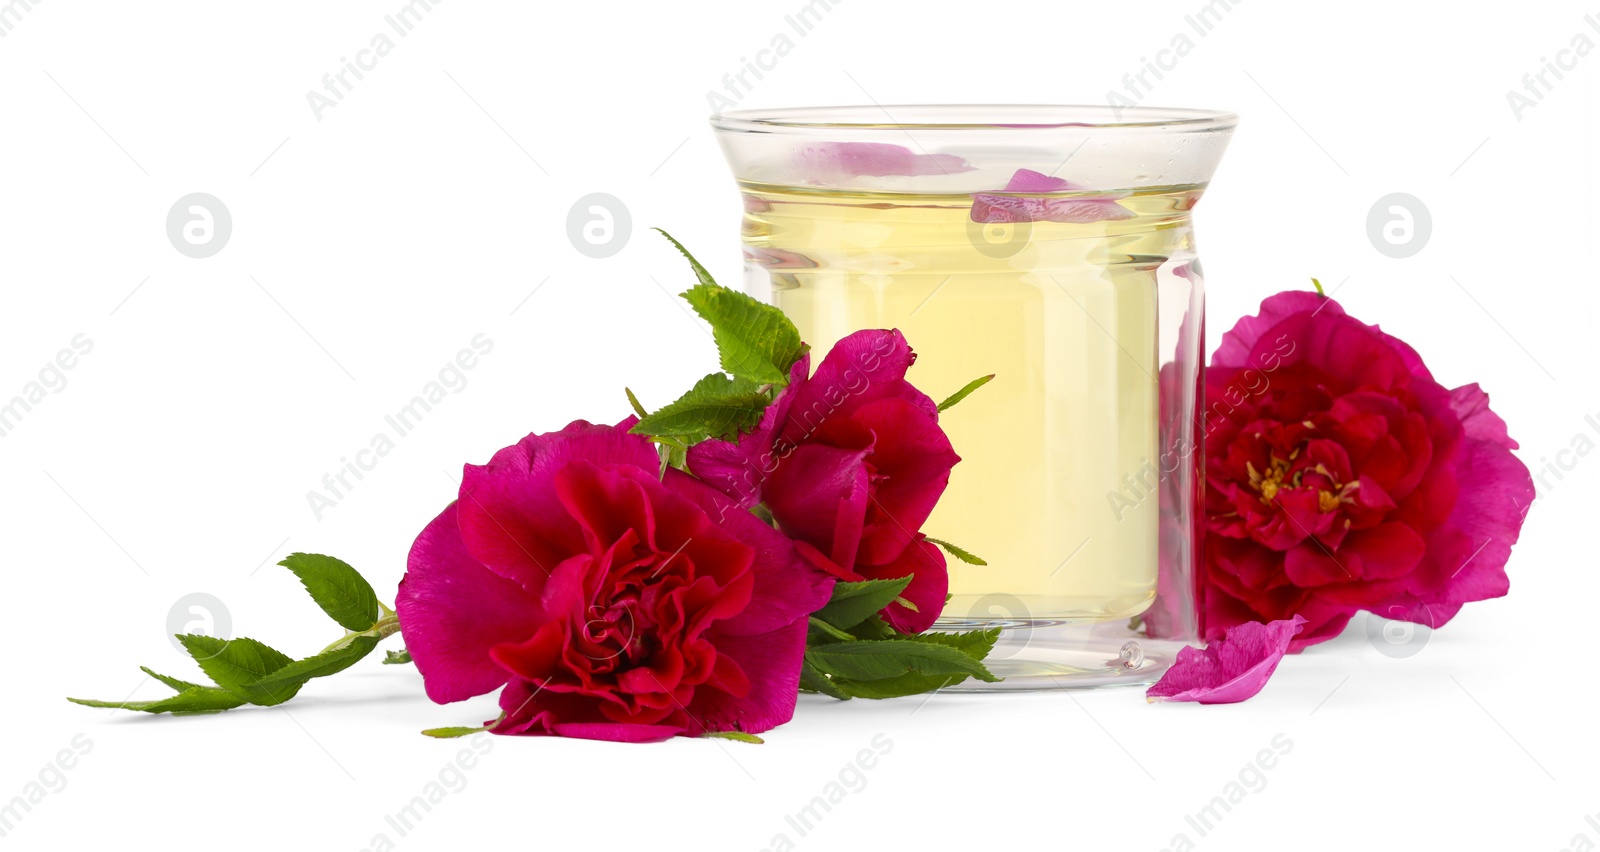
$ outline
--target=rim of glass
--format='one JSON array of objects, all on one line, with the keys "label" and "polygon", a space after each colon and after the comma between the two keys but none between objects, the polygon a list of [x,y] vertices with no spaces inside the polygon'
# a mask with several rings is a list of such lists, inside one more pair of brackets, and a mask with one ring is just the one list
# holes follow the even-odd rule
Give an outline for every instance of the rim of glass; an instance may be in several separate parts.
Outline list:
[{"label": "rim of glass", "polygon": [[1020,132],[1060,130],[1085,133],[1097,130],[1170,130],[1186,132],[1230,129],[1238,123],[1237,113],[1200,109],[1132,106],[994,104],[990,105],[916,104],[910,105],[860,105],[736,110],[712,115],[710,121],[717,130],[771,133],[852,130],[931,130]]}]

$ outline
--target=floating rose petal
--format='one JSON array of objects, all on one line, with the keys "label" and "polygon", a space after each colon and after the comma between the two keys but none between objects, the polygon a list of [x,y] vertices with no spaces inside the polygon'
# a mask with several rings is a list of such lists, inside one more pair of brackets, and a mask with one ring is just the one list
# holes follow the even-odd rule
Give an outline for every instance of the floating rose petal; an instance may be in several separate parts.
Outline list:
[{"label": "floating rose petal", "polygon": [[802,170],[812,179],[820,181],[842,177],[867,176],[914,176],[952,174],[974,170],[963,158],[949,154],[914,153],[909,149],[895,144],[864,142],[836,142],[803,147],[797,154]]},{"label": "floating rose petal", "polygon": [[1029,169],[1018,169],[1003,190],[1007,192],[1055,192],[1081,190],[1085,188],[1058,177],[1046,175]]},{"label": "floating rose petal", "polygon": [[[1113,195],[1067,198],[1040,198],[989,193],[974,194],[971,216],[972,221],[986,224],[1043,221],[1080,224],[1133,218],[1134,214],[1118,203]],[[1066,180],[1027,169],[1018,169],[1004,188],[1004,193],[1047,193],[1077,191],[1085,189]]]},{"label": "floating rose petal", "polygon": [[1191,701],[1206,704],[1236,703],[1255,696],[1266,683],[1289,648],[1290,641],[1307,620],[1297,615],[1290,619],[1266,623],[1246,622],[1229,629],[1223,639],[1213,642],[1202,651],[1192,647],[1181,648],[1175,663],[1147,693],[1147,700]]}]

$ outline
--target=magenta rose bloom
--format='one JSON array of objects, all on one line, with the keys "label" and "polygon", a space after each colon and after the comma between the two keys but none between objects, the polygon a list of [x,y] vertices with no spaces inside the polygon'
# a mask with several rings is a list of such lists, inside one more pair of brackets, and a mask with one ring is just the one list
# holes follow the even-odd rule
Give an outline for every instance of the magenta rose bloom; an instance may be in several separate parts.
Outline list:
[{"label": "magenta rose bloom", "polygon": [[484,466],[466,465],[458,498],[423,530],[412,547],[396,604],[404,639],[434,702],[454,702],[499,689],[503,718],[490,727],[498,734],[543,734],[637,742],[723,731],[761,732],[790,720],[795,706],[808,616],[828,600],[833,580],[797,555],[792,542],[747,512],[717,513],[718,493],[675,469],[658,478],[659,460],[647,438],[627,434],[633,419],[611,428],[578,420],[559,432],[531,435],[499,452]]},{"label": "magenta rose bloom", "polygon": [[1224,337],[1207,372],[1206,637],[1211,640],[1242,621],[1279,621],[1299,615],[1308,621],[1291,646],[1296,650],[1334,637],[1358,610],[1436,628],[1449,621],[1465,603],[1504,595],[1509,587],[1504,568],[1534,492],[1528,469],[1510,453],[1517,445],[1477,384],[1447,390],[1436,382],[1412,347],[1347,315],[1335,301],[1311,292],[1285,292],[1265,300],[1258,316],[1245,317]]},{"label": "magenta rose bloom", "polygon": [[849,579],[914,577],[902,595],[917,611],[892,603],[882,614],[895,629],[912,634],[928,629],[942,610],[948,584],[944,555],[919,532],[949,482],[950,469],[960,460],[938,422],[937,404],[904,379],[916,356],[898,330],[862,330],[842,339],[808,379],[809,357],[802,357],[791,369],[791,382],[766,410],[758,426],[734,442],[712,440],[697,444],[688,451],[688,468],[698,477],[727,495],[741,509],[765,503],[780,530],[800,543],[803,554]]}]

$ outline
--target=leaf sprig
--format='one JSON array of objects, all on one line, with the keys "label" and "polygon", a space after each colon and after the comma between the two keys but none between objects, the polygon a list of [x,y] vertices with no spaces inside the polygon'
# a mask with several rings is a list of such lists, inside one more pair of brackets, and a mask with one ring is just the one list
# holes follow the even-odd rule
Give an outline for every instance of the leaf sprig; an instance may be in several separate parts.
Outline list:
[{"label": "leaf sprig", "polygon": [[[271,707],[292,699],[309,681],[341,672],[369,654],[380,642],[400,629],[395,611],[380,602],[370,584],[353,567],[333,557],[318,554],[294,553],[278,563],[295,574],[322,611],[345,629],[345,635],[312,656],[297,660],[259,641],[246,637],[226,639],[199,634],[180,634],[177,638],[214,686],[192,683],[141,667],[146,674],[174,690],[175,694],[159,700],[114,702],[74,698],[66,699],[80,705],[179,715],[215,713],[249,704]],[[387,662],[400,662],[392,651]]]}]

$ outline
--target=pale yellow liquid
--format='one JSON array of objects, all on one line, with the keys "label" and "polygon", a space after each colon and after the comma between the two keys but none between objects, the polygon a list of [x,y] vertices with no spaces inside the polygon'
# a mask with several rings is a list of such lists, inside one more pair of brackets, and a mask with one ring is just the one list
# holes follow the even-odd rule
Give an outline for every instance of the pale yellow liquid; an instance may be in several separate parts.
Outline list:
[{"label": "pale yellow liquid", "polygon": [[[922,530],[986,558],[986,568],[950,561],[952,602],[945,609],[947,623],[999,614],[1026,622],[1123,619],[1147,609],[1156,591],[1158,506],[1150,464],[1157,456],[1157,270],[1193,258],[1188,212],[1199,192],[1194,186],[1131,193],[1119,202],[1137,218],[1089,224],[978,225],[970,222],[971,197],[823,192],[746,183],[744,232],[754,289],[770,286],[772,299],[795,322],[819,359],[839,338],[861,328],[900,328],[919,357],[908,379],[938,402],[978,376],[994,373],[994,380],[940,417],[959,456],[947,492]],[[1111,494],[1125,498],[1118,519]]]}]

